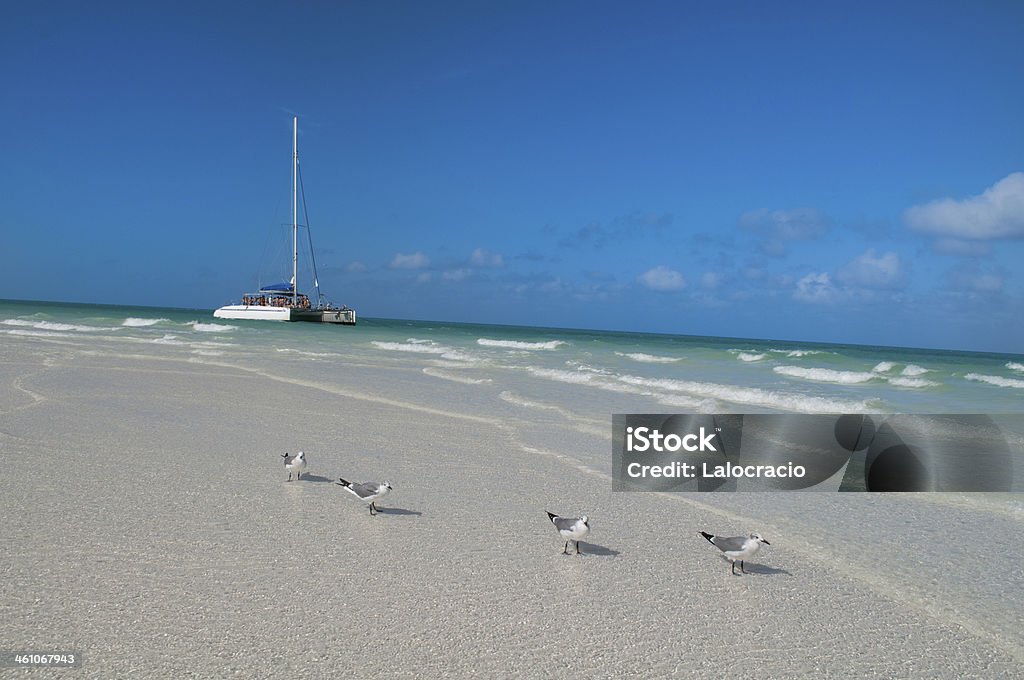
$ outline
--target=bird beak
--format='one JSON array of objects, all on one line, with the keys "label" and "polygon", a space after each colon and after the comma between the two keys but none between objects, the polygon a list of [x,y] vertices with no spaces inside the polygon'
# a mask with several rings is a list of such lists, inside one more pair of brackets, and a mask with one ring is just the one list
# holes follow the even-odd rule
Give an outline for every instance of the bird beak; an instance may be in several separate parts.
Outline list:
[{"label": "bird beak", "polygon": [[768,540],[762,539],[762,542],[767,545],[771,545]]}]

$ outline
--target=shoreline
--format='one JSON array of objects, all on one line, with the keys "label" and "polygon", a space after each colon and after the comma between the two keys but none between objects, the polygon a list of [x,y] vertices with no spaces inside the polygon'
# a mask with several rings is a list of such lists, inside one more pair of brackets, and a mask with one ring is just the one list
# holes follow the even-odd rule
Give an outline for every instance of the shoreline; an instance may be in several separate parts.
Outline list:
[{"label": "shoreline", "polygon": [[[641,331],[626,329],[547,326],[535,326],[494,322],[380,317],[361,317],[360,324],[429,324],[462,328],[490,327],[512,331],[533,331],[557,334],[608,335],[636,336],[642,338],[667,339],[681,339],[703,341],[727,341],[737,343],[777,343],[791,346],[795,349],[808,345],[871,351],[916,352],[957,355],[1006,357],[1024,359],[1024,353],[1019,353],[986,349],[970,349],[934,346],[918,347],[909,345],[852,343],[824,340],[762,337],[721,336],[662,331]],[[0,304],[10,303],[16,305],[30,306],[36,304],[82,308],[94,307],[117,310],[146,310],[159,314],[162,310],[167,312],[196,314],[212,323],[231,320],[215,319],[212,315],[215,308],[166,307],[98,302],[76,302],[53,300],[0,299]]]},{"label": "shoreline", "polygon": [[[721,655],[731,644],[754,660],[744,673],[756,677],[877,675],[907,677],[1012,673],[1024,659],[1019,641],[1003,636],[1013,621],[969,610],[972,594],[935,591],[943,578],[969,586],[993,570],[968,541],[977,512],[872,495],[676,494],[611,492],[610,476],[570,444],[541,447],[513,438],[516,431],[500,421],[374,394],[369,381],[330,389],[230,366],[166,359],[76,354],[74,361],[26,342],[0,348],[0,437],[7,462],[2,503],[7,543],[17,546],[5,563],[0,635],[8,648],[76,648],[85,655],[84,677],[200,675],[331,675],[357,665],[369,676],[410,677],[443,668],[447,675],[537,676],[662,674],[721,677]],[[954,532],[949,544],[917,558],[899,555],[910,567],[866,562],[857,554],[895,526],[861,526],[848,514],[858,506],[865,522],[885,522],[896,508],[923,536],[913,548],[927,550],[935,534]],[[729,534],[758,530],[773,543],[747,565],[752,575],[731,577],[727,564],[695,531]],[[589,514],[593,528],[580,557],[565,557],[544,512]],[[332,482],[339,476],[360,481],[389,479],[396,489],[378,505],[378,518]],[[279,454],[303,448],[311,460],[304,481],[287,483]],[[1003,584],[976,584],[983,601],[1024,581],[1020,568],[1007,561]],[[807,532],[816,524],[849,536],[850,546],[833,546],[829,537]],[[1001,528],[1021,520],[995,519],[977,545],[989,545]],[[451,407],[449,392],[428,383],[422,392]],[[307,417],[309,425],[282,417],[282,404]],[[899,639],[900,655],[882,653]]]}]

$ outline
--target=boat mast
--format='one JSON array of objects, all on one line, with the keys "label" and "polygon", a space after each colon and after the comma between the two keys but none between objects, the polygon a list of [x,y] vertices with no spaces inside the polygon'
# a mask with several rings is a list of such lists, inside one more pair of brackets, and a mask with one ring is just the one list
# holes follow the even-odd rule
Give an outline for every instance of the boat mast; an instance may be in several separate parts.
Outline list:
[{"label": "boat mast", "polygon": [[292,286],[293,290],[292,301],[293,309],[297,304],[297,199],[297,179],[298,165],[297,142],[297,115],[293,119],[293,182],[292,201],[293,223],[293,269]]}]

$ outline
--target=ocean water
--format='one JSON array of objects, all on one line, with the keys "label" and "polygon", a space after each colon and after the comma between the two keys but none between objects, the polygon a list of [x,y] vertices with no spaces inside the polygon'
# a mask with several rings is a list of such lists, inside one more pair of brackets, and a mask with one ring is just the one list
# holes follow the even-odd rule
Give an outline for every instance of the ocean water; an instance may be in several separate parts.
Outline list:
[{"label": "ocean water", "polygon": [[[488,399],[537,401],[552,408],[603,418],[611,412],[800,413],[1018,413],[1024,411],[1024,355],[1019,355],[745,339],[593,331],[362,318],[358,327],[213,319],[210,310],[200,310],[0,301],[0,337],[30,339],[65,351],[144,355],[234,365],[348,385],[355,367],[421,374],[442,388],[460,386],[476,409],[486,409]],[[388,392],[387,384],[373,387]]]}]

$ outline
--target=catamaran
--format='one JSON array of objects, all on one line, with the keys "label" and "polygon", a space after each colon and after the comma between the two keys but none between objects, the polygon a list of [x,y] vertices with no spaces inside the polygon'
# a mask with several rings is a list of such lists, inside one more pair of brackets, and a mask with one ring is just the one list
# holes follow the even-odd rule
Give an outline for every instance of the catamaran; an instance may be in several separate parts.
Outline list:
[{"label": "catamaran", "polygon": [[217,318],[234,319],[292,321],[308,321],[352,325],[356,324],[356,312],[346,306],[335,307],[325,301],[319,287],[315,266],[315,258],[311,258],[313,269],[313,281],[316,292],[315,305],[306,294],[298,292],[297,284],[298,266],[298,226],[299,170],[297,144],[297,117],[293,117],[292,216],[292,274],[291,281],[260,286],[257,292],[244,294],[240,304],[230,304],[216,309],[212,315]]}]

